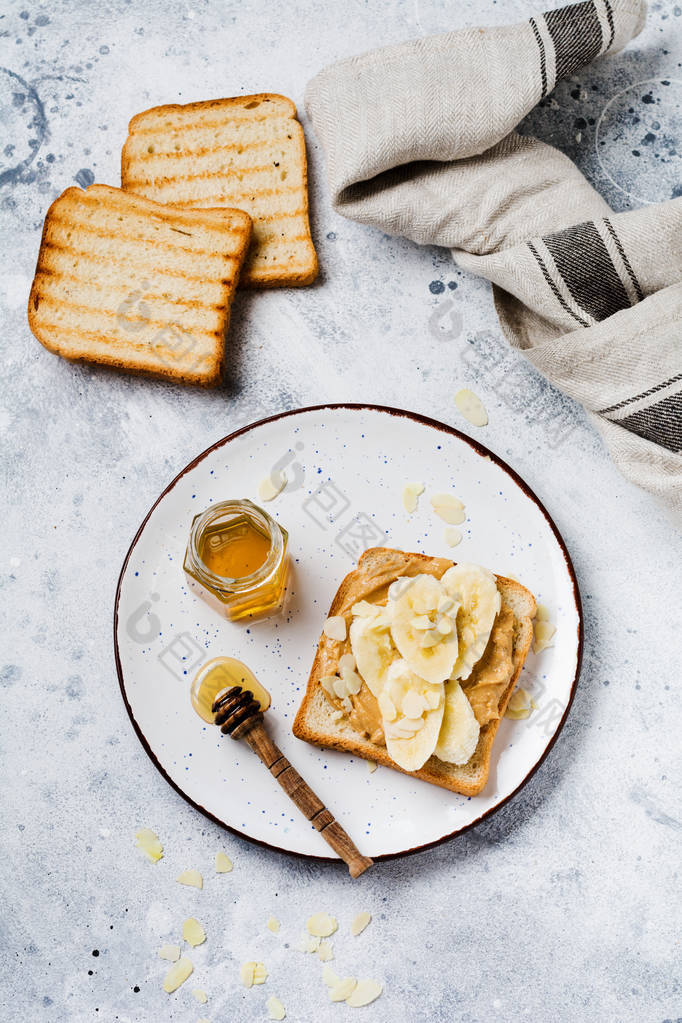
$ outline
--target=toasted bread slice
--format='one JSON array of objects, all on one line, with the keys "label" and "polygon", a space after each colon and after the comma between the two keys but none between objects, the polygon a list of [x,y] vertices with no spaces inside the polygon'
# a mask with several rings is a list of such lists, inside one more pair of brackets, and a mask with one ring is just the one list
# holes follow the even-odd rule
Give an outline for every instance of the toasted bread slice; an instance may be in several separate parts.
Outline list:
[{"label": "toasted bread slice", "polygon": [[179,211],[105,185],[95,184],[86,190],[70,187],[52,204],[47,214],[28,309],[29,326],[42,345],[67,359],[89,361],[187,383],[211,386],[220,381],[231,305],[250,239],[251,221],[245,212],[231,209]]},{"label": "toasted bread slice", "polygon": [[[460,766],[444,762],[433,756],[417,772],[402,772],[470,797],[479,794],[488,782],[492,748],[499,724],[516,684],[532,641],[536,602],[534,596],[517,581],[500,576],[496,576],[503,603],[508,605],[514,613],[513,673],[499,701],[498,716],[481,727],[478,743],[470,761]],[[389,756],[385,747],[373,743],[359,734],[345,718],[339,721],[334,720],[334,711],[320,684],[323,645],[330,642],[323,634],[320,640],[304,697],[293,724],[293,733],[299,738],[316,745],[344,751],[397,770],[402,770]],[[367,589],[367,580],[387,585],[402,574],[415,575],[421,572],[432,574],[439,578],[453,562],[420,554],[407,553],[386,548],[371,548],[363,554],[356,569],[344,578],[334,598],[329,613],[330,618],[351,606]]]},{"label": "toasted bread slice", "polygon": [[289,98],[273,94],[260,94],[186,104],[155,107],[132,118],[122,153],[121,170],[122,188],[158,201],[181,207],[231,206],[248,211],[254,222],[253,241],[239,282],[245,286],[302,286],[313,282],[319,268],[309,226],[305,140],[302,127],[296,119],[296,107]]}]

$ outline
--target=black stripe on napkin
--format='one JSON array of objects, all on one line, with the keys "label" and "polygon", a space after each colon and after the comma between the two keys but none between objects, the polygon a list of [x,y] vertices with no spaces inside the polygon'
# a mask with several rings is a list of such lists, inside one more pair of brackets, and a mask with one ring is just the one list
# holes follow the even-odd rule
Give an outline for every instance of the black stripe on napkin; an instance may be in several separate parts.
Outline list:
[{"label": "black stripe on napkin", "polygon": [[561,307],[583,327],[588,327],[589,323],[572,310],[570,306],[566,303],[549,271],[536,248],[532,242],[527,242],[528,246],[539,266],[545,280]]},{"label": "black stripe on napkin", "polygon": [[682,380],[682,372],[667,380],[660,383],[646,391],[631,397],[609,407],[599,410],[598,413],[604,415],[611,412],[616,411],[624,407],[628,404],[641,400],[676,382]]},{"label": "black stripe on napkin", "polygon": [[682,392],[668,396],[655,404],[616,421],[620,425],[646,439],[675,452],[682,451]]},{"label": "black stripe on napkin", "polygon": [[547,12],[543,15],[555,48],[556,70],[556,80],[567,76],[586,66],[601,52],[603,42],[601,24],[593,0],[587,2],[568,6],[560,9]]},{"label": "black stripe on napkin", "polygon": [[609,0],[604,0],[610,32],[609,38],[604,49],[605,53],[610,48],[613,42],[615,34],[615,28],[612,8]]},{"label": "black stripe on napkin", "polygon": [[545,98],[548,86],[546,64],[546,55],[544,43],[536,22],[534,18],[530,18],[530,23],[539,49],[542,86],[541,98]]},{"label": "black stripe on napkin", "polygon": [[639,301],[643,301],[644,295],[641,286],[634,272],[620,240],[614,229],[612,224],[608,218],[604,218],[604,223],[618,251],[637,295]]},{"label": "black stripe on napkin", "polygon": [[630,306],[629,298],[602,238],[593,222],[585,222],[542,238],[568,290],[576,302],[597,321],[603,320],[620,310]]}]

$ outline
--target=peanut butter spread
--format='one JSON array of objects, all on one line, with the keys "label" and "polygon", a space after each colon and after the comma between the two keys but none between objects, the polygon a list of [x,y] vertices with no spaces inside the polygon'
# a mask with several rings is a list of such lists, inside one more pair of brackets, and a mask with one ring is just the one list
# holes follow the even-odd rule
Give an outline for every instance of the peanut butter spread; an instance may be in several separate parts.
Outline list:
[{"label": "peanut butter spread", "polygon": [[[331,613],[345,618],[348,637],[341,643],[323,635],[320,642],[320,677],[337,674],[339,658],[343,655],[352,652],[348,633],[353,617],[351,609],[360,600],[383,606],[387,603],[389,586],[398,577],[429,573],[438,579],[454,564],[450,560],[436,557],[427,559],[409,558],[396,552],[394,564],[389,556],[382,562],[380,571],[375,565],[363,565],[351,576],[352,582],[346,586],[342,585]],[[499,703],[514,671],[513,654],[514,617],[512,610],[503,602],[492,629],[486,650],[469,677],[462,684],[480,726],[499,717]],[[360,691],[348,697],[352,706],[348,716],[351,728],[377,745],[385,745],[381,714],[376,700],[364,681]],[[325,691],[325,695],[336,710],[344,710],[343,702]]]}]

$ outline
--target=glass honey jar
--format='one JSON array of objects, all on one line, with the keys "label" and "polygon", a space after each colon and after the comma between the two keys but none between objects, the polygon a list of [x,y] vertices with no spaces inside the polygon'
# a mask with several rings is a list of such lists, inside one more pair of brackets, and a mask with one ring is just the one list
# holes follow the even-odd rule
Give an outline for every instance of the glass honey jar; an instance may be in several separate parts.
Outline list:
[{"label": "glass honey jar", "polygon": [[183,565],[191,590],[230,620],[266,618],[281,611],[286,588],[288,561],[287,556],[288,532],[262,509],[246,499],[226,501],[213,505],[193,519]]}]

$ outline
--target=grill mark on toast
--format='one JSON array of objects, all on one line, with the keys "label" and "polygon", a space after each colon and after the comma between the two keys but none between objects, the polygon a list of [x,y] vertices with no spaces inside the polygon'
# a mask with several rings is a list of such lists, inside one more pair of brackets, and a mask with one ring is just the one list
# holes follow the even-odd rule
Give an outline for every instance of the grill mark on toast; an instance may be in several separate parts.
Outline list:
[{"label": "grill mark on toast", "polygon": [[[238,262],[238,257],[241,250],[235,248],[235,254],[230,253],[219,253],[212,249],[198,249],[187,246],[174,241],[169,244],[163,239],[156,239],[152,237],[141,237],[125,233],[121,231],[115,235],[115,240],[139,244],[140,248],[154,247],[173,252],[184,252],[194,256],[208,256],[213,258],[222,256],[232,262]],[[111,230],[104,227],[100,229],[97,224],[88,221],[70,220],[59,217],[52,217],[49,224],[57,228],[67,229],[101,237],[108,241],[112,240]],[[245,232],[240,235],[240,241],[244,238]],[[228,237],[232,238],[233,233],[229,232]]]},{"label": "grill mark on toast", "polygon": [[[177,322],[171,322],[167,319],[156,319],[138,314],[132,315],[126,314],[124,318],[127,323],[140,323],[148,325],[150,328],[165,329],[175,328],[192,336],[211,338],[220,336],[221,330],[211,330],[204,327],[185,326]],[[118,321],[121,315],[117,310],[104,307],[95,307],[72,301],[65,297],[43,296],[40,303],[41,307],[67,308],[74,311],[108,318],[112,317]],[[121,331],[126,335],[123,339],[124,343],[129,344],[125,328],[121,327]],[[121,336],[117,334],[117,340],[121,342]]]},{"label": "grill mark on toast", "polygon": [[[134,178],[126,178],[126,184],[133,187],[140,184],[145,185],[154,185],[158,182],[163,184],[181,181],[192,181],[210,178],[219,179],[237,179],[241,183],[251,175],[268,174],[277,174],[278,170],[272,163],[253,167],[249,166],[242,169],[222,168],[218,170],[208,169],[204,171],[191,174],[184,174],[168,175],[161,172],[157,174]],[[272,190],[277,193],[285,191],[284,187]],[[301,188],[295,187],[294,191],[299,192]]]},{"label": "grill mark on toast", "polygon": [[[115,282],[109,281],[102,286],[99,281],[69,272],[54,269],[44,266],[39,266],[36,273],[36,281],[39,287],[41,278],[46,278],[46,282],[52,281],[59,282],[64,280],[72,282],[77,286],[97,289],[101,291],[113,291],[118,293],[125,299],[130,296],[132,285],[128,282]],[[209,282],[211,286],[220,288],[223,292],[223,299],[218,303],[205,302],[197,298],[177,297],[171,297],[154,290],[143,291],[139,288],[134,288],[136,292],[141,290],[141,300],[148,302],[160,301],[166,304],[182,306],[193,309],[202,309],[221,312],[225,309],[230,287],[235,279],[230,278],[216,282]]]},{"label": "grill mark on toast", "polygon": [[[263,115],[249,115],[242,117],[235,117],[223,116],[218,119],[201,118],[200,126],[202,130],[209,131],[223,126],[259,123],[270,121],[276,118],[295,123],[300,123],[295,116],[280,112],[270,112]],[[180,121],[172,124],[158,123],[144,127],[140,123],[129,129],[129,137],[133,138],[137,136],[166,134],[173,131],[181,131],[187,127],[192,127],[193,123],[184,123]]]},{"label": "grill mark on toast", "polygon": [[[153,263],[152,265],[136,267],[140,277],[157,275],[165,276],[202,283],[206,281],[206,274],[190,274],[183,270],[174,270],[169,267],[163,267]],[[43,244],[44,249],[73,253],[83,259],[98,262],[98,254],[91,251],[71,248],[52,241],[48,241]],[[130,263],[129,258],[116,256],[112,253],[106,253],[106,259],[107,265],[124,267],[129,273]],[[232,283],[234,278],[224,278],[228,283]],[[39,270],[43,270],[44,266],[42,261],[39,265]],[[102,266],[98,264],[100,271]]]},{"label": "grill mark on toast", "polygon": [[[184,357],[179,357],[173,348],[168,347],[154,346],[148,343],[132,341],[126,338],[122,346],[120,337],[107,334],[100,331],[48,322],[40,324],[40,329],[55,332],[63,337],[67,335],[74,338],[77,342],[82,338],[95,341],[101,344],[118,346],[120,353],[120,362],[125,360],[123,349],[129,348],[141,353],[156,357],[160,363],[166,358],[160,354],[157,357],[155,353],[173,353],[177,365],[181,365]],[[214,347],[197,355],[195,351],[186,354],[184,358],[190,357],[193,364],[198,361],[204,362],[214,357]],[[80,358],[91,361],[89,357],[84,350],[83,355],[74,354],[66,357],[75,359]],[[211,347],[215,343],[211,334]],[[57,347],[63,348],[64,344],[59,343]]]}]

